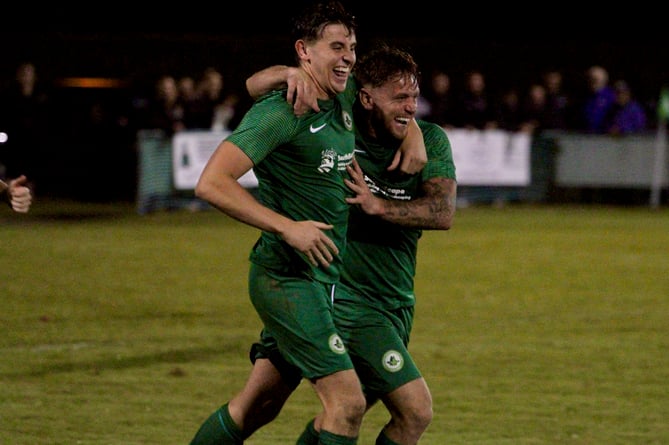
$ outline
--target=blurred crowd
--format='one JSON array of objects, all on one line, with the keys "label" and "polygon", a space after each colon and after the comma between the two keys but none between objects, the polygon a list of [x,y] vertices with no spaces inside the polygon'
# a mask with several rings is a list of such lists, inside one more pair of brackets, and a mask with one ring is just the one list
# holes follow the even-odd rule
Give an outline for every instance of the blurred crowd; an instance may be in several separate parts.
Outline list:
[{"label": "blurred crowd", "polygon": [[197,79],[189,75],[178,77],[166,74],[157,79],[153,96],[135,98],[132,109],[137,120],[134,124],[137,128],[148,129],[163,129],[169,136],[178,131],[191,130],[202,130],[221,131],[230,129],[236,125],[235,119],[238,115],[239,95],[235,92],[226,91],[223,74],[213,67],[205,68],[201,78]]},{"label": "blurred crowd", "polygon": [[0,88],[0,178],[13,178],[25,174],[29,179],[31,188],[38,193],[54,192],[74,197],[91,198],[128,198],[134,193],[137,131],[144,129],[161,130],[167,139],[177,131],[194,130],[219,131],[233,128],[242,114],[240,96],[226,88],[223,73],[212,67],[206,68],[202,73],[177,77],[167,74],[155,79],[153,87],[139,90],[132,88],[119,88],[103,92],[99,89],[63,87],[46,83],[39,78],[37,67],[30,61],[17,66],[13,82]]},{"label": "blurred crowd", "polygon": [[536,132],[544,130],[562,130],[596,134],[623,135],[646,132],[650,129],[648,114],[652,105],[643,103],[636,99],[630,86],[623,78],[610,82],[608,70],[600,66],[591,66],[584,75],[588,91],[576,95],[565,88],[563,73],[557,70],[550,70],[542,73],[537,81],[527,85],[502,88],[498,91],[490,91],[487,86],[485,73],[476,70],[467,72],[459,89],[453,88],[451,76],[447,72],[438,70],[430,73],[423,81],[419,111],[420,117],[438,124],[445,128],[498,129],[514,132]]},{"label": "blurred crowd", "polygon": [[[40,183],[52,188],[60,186],[66,194],[83,193],[77,183],[104,182],[107,192],[116,190],[127,196],[134,192],[137,132],[142,129],[159,129],[168,137],[179,131],[198,130],[233,130],[250,104],[248,93],[227,88],[223,72],[210,66],[202,72],[179,76],[166,73],[153,80],[153,89],[112,91],[113,99],[77,100],[73,95],[65,97],[55,87],[39,81],[37,66],[27,61],[16,68],[14,81],[0,90],[0,178],[13,178],[25,173],[38,191]],[[532,84],[488,87],[486,72],[473,70],[454,79],[447,71],[439,70],[423,73],[418,117],[434,122],[445,128],[497,129],[537,133],[546,129],[621,136],[652,130],[653,103],[645,103],[635,98],[633,86],[623,79],[611,80],[605,66],[591,66],[575,81],[588,87],[576,90],[568,87],[561,70],[550,70],[539,74]],[[62,174],[70,175],[68,183],[62,180]]]}]

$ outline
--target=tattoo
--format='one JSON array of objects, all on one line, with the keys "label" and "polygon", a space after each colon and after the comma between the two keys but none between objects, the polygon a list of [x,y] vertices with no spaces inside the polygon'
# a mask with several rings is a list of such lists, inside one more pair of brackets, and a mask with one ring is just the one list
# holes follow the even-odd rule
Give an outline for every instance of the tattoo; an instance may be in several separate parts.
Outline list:
[{"label": "tattoo", "polygon": [[456,184],[454,180],[445,178],[434,178],[423,183],[423,196],[410,201],[386,201],[383,219],[407,227],[426,229],[449,230],[456,210]]}]

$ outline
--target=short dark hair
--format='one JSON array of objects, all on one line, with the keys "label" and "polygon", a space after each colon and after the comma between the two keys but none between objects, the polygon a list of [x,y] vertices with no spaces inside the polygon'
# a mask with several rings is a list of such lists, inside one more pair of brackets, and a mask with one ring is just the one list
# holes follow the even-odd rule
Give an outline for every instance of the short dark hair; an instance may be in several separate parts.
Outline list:
[{"label": "short dark hair", "polygon": [[341,24],[347,29],[349,33],[355,33],[357,26],[355,16],[349,13],[340,1],[322,1],[317,3],[309,5],[297,16],[293,20],[291,36],[294,41],[302,39],[308,42],[317,40],[321,37],[323,30],[327,25],[334,24]]},{"label": "short dark hair", "polygon": [[418,65],[409,53],[399,48],[389,46],[386,44],[379,44],[370,51],[358,59],[353,72],[355,78],[360,86],[369,85],[372,87],[378,87],[395,78],[411,77],[414,82],[420,83],[421,74]]}]

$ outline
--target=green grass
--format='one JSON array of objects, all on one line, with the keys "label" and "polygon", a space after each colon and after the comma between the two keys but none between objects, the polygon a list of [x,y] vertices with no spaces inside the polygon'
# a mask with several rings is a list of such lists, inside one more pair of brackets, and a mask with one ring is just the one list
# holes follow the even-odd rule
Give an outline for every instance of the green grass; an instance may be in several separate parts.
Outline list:
[{"label": "green grass", "polygon": [[[502,208],[472,207],[459,209],[451,232],[426,232],[419,248],[417,283],[418,306],[411,348],[433,392],[435,418],[420,443],[424,445],[669,444],[669,210],[589,206],[511,206]],[[0,211],[0,444],[187,444],[204,418],[239,391],[250,369],[246,351],[261,327],[246,294],[247,254],[258,232],[216,212],[177,212],[138,216],[131,204],[100,205],[37,201],[29,215]],[[309,385],[300,386],[277,420],[255,434],[246,444],[292,444],[306,422],[320,407]],[[359,444],[371,444],[388,416],[380,405],[365,417]]]}]

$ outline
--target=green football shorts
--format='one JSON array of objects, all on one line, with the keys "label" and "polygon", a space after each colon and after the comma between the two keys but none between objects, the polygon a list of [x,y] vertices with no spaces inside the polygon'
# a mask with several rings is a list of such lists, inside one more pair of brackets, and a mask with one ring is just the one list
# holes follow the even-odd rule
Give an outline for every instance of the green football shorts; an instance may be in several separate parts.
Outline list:
[{"label": "green football shorts", "polygon": [[335,322],[342,338],[347,347],[368,399],[375,399],[394,390],[407,383],[422,376],[407,348],[412,327],[415,307],[413,306],[389,310],[373,306],[359,300],[348,287],[338,284],[336,292],[334,306]]},{"label": "green football shorts", "polygon": [[[252,263],[249,274],[249,290],[251,301],[264,324],[259,344],[252,348],[252,360],[260,356],[267,357],[275,363],[279,356],[289,365],[300,370],[301,376],[310,380],[353,368],[353,364],[341,339],[336,330],[332,316],[332,301],[333,285],[306,279],[302,277],[284,276]],[[290,382],[294,377],[286,376]]]}]

